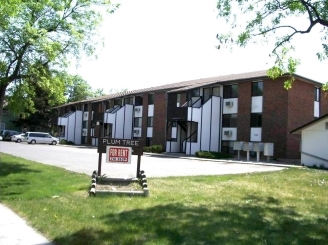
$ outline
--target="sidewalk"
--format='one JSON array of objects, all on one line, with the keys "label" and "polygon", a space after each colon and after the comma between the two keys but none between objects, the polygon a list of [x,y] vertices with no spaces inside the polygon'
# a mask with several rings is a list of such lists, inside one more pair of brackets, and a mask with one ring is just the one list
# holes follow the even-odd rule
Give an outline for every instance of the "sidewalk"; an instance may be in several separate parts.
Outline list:
[{"label": "sidewalk", "polygon": [[10,209],[0,203],[0,244],[3,245],[52,245],[52,243],[50,242],[38,232],[32,228],[27,224],[25,220],[20,217]]}]

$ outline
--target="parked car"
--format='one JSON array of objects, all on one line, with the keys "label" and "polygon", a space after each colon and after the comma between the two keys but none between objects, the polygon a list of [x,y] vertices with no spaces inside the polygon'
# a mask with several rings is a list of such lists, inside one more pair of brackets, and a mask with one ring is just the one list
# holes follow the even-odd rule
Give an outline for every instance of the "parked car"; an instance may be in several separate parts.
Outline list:
[{"label": "parked car", "polygon": [[50,144],[55,145],[59,143],[59,139],[52,136],[48,133],[40,132],[26,132],[23,138],[23,141],[25,141],[29,144],[37,144],[35,143],[42,144]]},{"label": "parked car", "polygon": [[11,137],[11,141],[13,141],[17,143],[19,143],[23,141],[23,137],[25,136],[25,133],[21,133],[23,134],[14,135]]},{"label": "parked car", "polygon": [[0,141],[4,140],[3,139],[1,135],[0,137]]},{"label": "parked car", "polygon": [[20,133],[20,132],[12,130],[5,130],[1,131],[0,135],[4,141],[6,140],[10,141],[12,136],[15,135],[21,134]]}]

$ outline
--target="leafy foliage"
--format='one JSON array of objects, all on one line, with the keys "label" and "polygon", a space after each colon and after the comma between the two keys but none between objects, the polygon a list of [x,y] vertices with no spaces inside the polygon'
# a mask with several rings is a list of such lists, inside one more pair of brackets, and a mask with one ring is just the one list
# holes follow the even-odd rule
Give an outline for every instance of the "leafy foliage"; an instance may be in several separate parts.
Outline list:
[{"label": "leafy foliage", "polygon": [[[287,54],[293,49],[292,43],[294,35],[310,33],[316,25],[321,28],[322,52],[317,54],[318,58],[322,60],[328,57],[328,43],[327,39],[328,29],[328,2],[323,0],[319,1],[305,0],[270,0],[266,1],[248,0],[218,0],[217,7],[219,11],[218,15],[231,24],[232,29],[238,30],[234,33],[219,33],[217,37],[220,42],[219,46],[224,45],[229,46],[233,44],[244,47],[251,42],[266,42],[273,37],[275,38],[275,44],[272,53],[275,58],[275,65],[269,70],[268,75],[274,79],[284,74],[292,75],[285,82],[285,88],[290,89],[293,81],[292,74],[295,72],[299,61]],[[247,16],[248,20],[245,22],[243,18],[236,18],[241,16]],[[307,20],[303,27],[300,18]],[[328,83],[324,85],[324,89],[328,90]],[[242,19],[242,21],[237,20]]]},{"label": "leafy foliage", "polygon": [[160,145],[151,145],[153,146],[148,146],[147,148],[147,146],[143,148],[144,152],[158,153],[162,153],[163,151],[162,146]]},{"label": "leafy foliage", "polygon": [[[60,95],[64,95],[65,89],[63,82],[60,78],[61,74],[65,74],[65,70],[71,58],[79,59],[82,52],[88,55],[92,55],[99,40],[96,39],[98,28],[102,19],[102,14],[106,11],[112,13],[119,5],[113,6],[109,1],[103,0],[38,0],[40,1],[30,0],[23,1],[17,0],[1,1],[0,9],[2,18],[0,22],[0,121],[4,101],[7,90],[9,87],[11,95],[16,93],[27,96],[32,94],[26,93],[25,89],[30,86],[30,81],[37,81],[40,87],[54,94]],[[34,98],[30,97],[29,103],[32,108]]]},{"label": "leafy foliage", "polygon": [[232,158],[232,155],[225,153],[216,152],[202,151],[197,151],[195,154],[196,156],[200,158],[215,159],[225,159]]}]

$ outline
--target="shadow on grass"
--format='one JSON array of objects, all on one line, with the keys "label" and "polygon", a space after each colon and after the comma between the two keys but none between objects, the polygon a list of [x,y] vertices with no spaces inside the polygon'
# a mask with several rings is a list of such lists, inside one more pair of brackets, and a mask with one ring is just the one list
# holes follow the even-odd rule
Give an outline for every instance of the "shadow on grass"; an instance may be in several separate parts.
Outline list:
[{"label": "shadow on grass", "polygon": [[6,176],[17,174],[37,173],[41,171],[32,170],[27,166],[23,164],[12,162],[4,162],[0,161],[0,178],[4,179],[6,181],[1,181],[0,184],[0,191],[1,189],[0,197],[8,196],[12,196],[21,194],[22,192],[15,190],[17,191],[12,191],[7,187],[13,186],[17,187],[18,186],[22,186],[30,184],[27,180],[22,177],[18,178],[16,176],[12,178],[5,178]]},{"label": "shadow on grass", "polygon": [[17,174],[34,172],[35,173],[40,171],[33,170],[28,167],[26,167],[28,166],[23,164],[12,162],[4,162],[0,160],[0,177],[4,177],[9,175],[12,174]]},{"label": "shadow on grass", "polygon": [[103,222],[102,229],[95,229],[91,222],[89,228],[85,228],[68,237],[59,237],[54,241],[59,244],[132,244],[136,245],[147,244],[246,244],[326,244],[328,239],[327,227],[328,227],[326,218],[309,218],[295,211],[293,207],[281,207],[279,201],[271,197],[264,199],[254,196],[248,196],[244,198],[245,204],[241,205],[231,205],[223,206],[212,204],[210,210],[207,206],[188,207],[181,203],[154,206],[147,209],[136,209],[102,217],[96,222]]}]

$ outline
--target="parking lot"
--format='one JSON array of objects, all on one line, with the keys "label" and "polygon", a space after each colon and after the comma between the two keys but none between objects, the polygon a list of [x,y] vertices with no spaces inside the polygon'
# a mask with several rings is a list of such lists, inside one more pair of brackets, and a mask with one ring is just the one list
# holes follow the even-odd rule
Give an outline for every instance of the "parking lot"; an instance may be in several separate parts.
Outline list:
[{"label": "parking lot", "polygon": [[[193,157],[186,157],[167,155],[155,155],[146,153],[141,158],[141,170],[145,171],[147,177],[189,176],[204,175],[220,175],[259,172],[272,171],[278,171],[284,169],[283,166],[254,163],[246,163],[230,161],[221,161],[197,159]],[[46,164],[60,167],[71,171],[91,174],[93,170],[98,170],[98,157],[97,148],[93,147],[53,145],[31,145],[24,143],[17,143],[0,141],[0,152],[5,153]],[[105,162],[105,154],[102,154],[102,159],[101,174],[105,174],[108,177],[119,177],[130,178],[136,176],[137,162],[137,156],[132,156],[132,164],[114,164]]]}]

